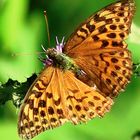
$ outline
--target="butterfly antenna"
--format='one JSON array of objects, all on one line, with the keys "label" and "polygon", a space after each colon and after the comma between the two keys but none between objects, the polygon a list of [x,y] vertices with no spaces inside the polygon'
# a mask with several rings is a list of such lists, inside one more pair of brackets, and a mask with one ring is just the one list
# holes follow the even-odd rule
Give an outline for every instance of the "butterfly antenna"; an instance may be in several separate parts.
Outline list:
[{"label": "butterfly antenna", "polygon": [[47,30],[48,42],[49,48],[50,46],[50,35],[48,22],[47,13],[48,12],[44,11],[45,20],[46,22]]},{"label": "butterfly antenna", "polygon": [[26,55],[30,56],[35,54],[40,55],[40,54],[44,54],[46,52],[36,52],[32,53],[12,53],[11,56],[13,57],[22,56],[20,55],[24,56],[22,55],[28,56]]}]

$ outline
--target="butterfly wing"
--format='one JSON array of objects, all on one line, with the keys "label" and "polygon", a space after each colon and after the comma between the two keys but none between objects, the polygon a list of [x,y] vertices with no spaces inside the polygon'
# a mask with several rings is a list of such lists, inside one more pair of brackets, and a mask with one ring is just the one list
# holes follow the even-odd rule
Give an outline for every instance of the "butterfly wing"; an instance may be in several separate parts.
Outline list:
[{"label": "butterfly wing", "polygon": [[[66,106],[64,100],[65,95],[64,94],[64,90],[61,83],[60,78],[59,80],[56,73],[56,69],[52,67],[48,67],[43,70],[43,71],[35,81],[32,85],[27,93],[23,103],[20,110],[19,116],[18,129],[19,136],[25,139],[30,139],[45,130],[56,127],[63,124],[63,123],[67,121],[66,116],[67,113],[65,108]],[[63,109],[65,111],[62,111],[62,107]]]},{"label": "butterfly wing", "polygon": [[72,122],[73,124],[77,124],[80,122],[85,122],[90,119],[95,117],[96,116],[103,116],[105,112],[109,111],[109,109],[112,103],[112,101],[110,98],[106,98],[99,93],[99,92],[92,88],[88,86],[76,78],[72,72],[65,70],[67,71],[62,71],[62,70],[58,68],[49,67],[45,69],[44,70],[36,80],[28,91],[20,110],[18,126],[18,132],[20,136],[24,139],[30,139],[42,132],[48,129],[57,127],[63,124],[68,121]]},{"label": "butterfly wing", "polygon": [[80,80],[81,80],[90,86],[91,81],[107,96],[113,97],[117,95],[120,90],[124,89],[126,85],[129,81],[132,73],[132,64],[131,53],[127,48],[127,44],[123,41],[127,38],[130,31],[130,28],[135,9],[135,5],[133,0],[122,0],[124,1],[119,1],[106,7],[90,17],[72,34],[66,43],[64,47],[63,52],[74,59],[76,63],[84,72],[84,77],[86,77],[86,82],[81,76]]},{"label": "butterfly wing", "polygon": [[98,91],[92,87],[88,86],[75,77],[75,75],[70,71],[66,71],[64,75],[64,80],[66,89],[65,94],[66,92],[66,98],[67,106],[69,110],[69,114],[68,115],[72,123],[77,124],[81,122],[87,122],[87,120],[89,120],[97,116],[98,116],[102,117],[106,111],[107,112],[108,112],[113,102],[112,101],[110,98],[106,98]]}]

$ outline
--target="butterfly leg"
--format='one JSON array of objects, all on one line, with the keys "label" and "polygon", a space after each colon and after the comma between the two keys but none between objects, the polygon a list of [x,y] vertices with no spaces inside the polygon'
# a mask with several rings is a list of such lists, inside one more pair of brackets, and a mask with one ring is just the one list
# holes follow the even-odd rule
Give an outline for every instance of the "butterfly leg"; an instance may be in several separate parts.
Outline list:
[{"label": "butterfly leg", "polygon": [[46,58],[48,59],[44,59],[41,55],[37,58],[41,61],[41,63],[42,61],[45,66],[49,66],[52,65],[53,61],[54,60],[50,59],[46,54]]}]

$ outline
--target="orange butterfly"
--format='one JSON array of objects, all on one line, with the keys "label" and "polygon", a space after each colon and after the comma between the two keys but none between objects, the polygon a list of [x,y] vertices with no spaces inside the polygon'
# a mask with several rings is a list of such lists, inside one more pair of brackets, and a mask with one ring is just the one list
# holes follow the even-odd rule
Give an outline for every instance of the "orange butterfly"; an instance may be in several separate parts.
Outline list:
[{"label": "orange butterfly", "polygon": [[81,122],[85,122],[97,116],[104,116],[104,113],[108,112],[113,102],[113,98],[123,89],[129,81],[132,73],[132,63],[131,54],[127,47],[127,45],[124,41],[127,37],[130,31],[130,28],[135,9],[135,5],[133,0],[122,0],[124,1],[119,1],[108,6],[91,16],[71,35],[65,45],[63,41],[60,43],[57,42],[56,48],[45,50],[47,58],[43,60],[45,67],[44,69],[32,85],[28,91],[20,110],[18,126],[18,134],[24,139],[30,139],[42,132],[48,129],[57,127],[69,121],[76,125]]}]

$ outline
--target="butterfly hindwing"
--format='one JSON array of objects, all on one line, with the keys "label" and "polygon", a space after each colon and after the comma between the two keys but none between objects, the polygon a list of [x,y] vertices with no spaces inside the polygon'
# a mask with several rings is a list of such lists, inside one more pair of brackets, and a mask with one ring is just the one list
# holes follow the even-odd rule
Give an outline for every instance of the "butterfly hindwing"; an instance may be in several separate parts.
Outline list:
[{"label": "butterfly hindwing", "polygon": [[[91,80],[98,88],[98,89],[104,93],[104,95],[109,96],[112,98],[118,94],[120,90],[124,89],[129,81],[132,74],[132,60],[130,51],[127,48],[127,44],[123,41],[127,38],[130,31],[130,28],[135,9],[135,5],[133,0],[122,0],[124,1],[119,1],[106,7],[90,17],[77,29],[75,33],[72,34],[66,43],[63,50],[68,56],[72,57],[77,65],[85,72],[89,79],[86,83],[87,85]],[[80,80],[85,81],[81,78]]]},{"label": "butterfly hindwing", "polygon": [[112,105],[112,101],[110,98],[106,98],[103,96],[102,96],[100,92],[93,88],[88,86],[82,82],[77,79],[72,72],[68,71],[67,71],[64,76],[64,80],[66,89],[66,97],[67,105],[69,109],[69,115],[71,119],[71,120],[74,124],[78,124],[80,122],[87,122],[87,120],[89,120],[97,116],[104,116],[104,113],[109,111],[110,106]]}]

